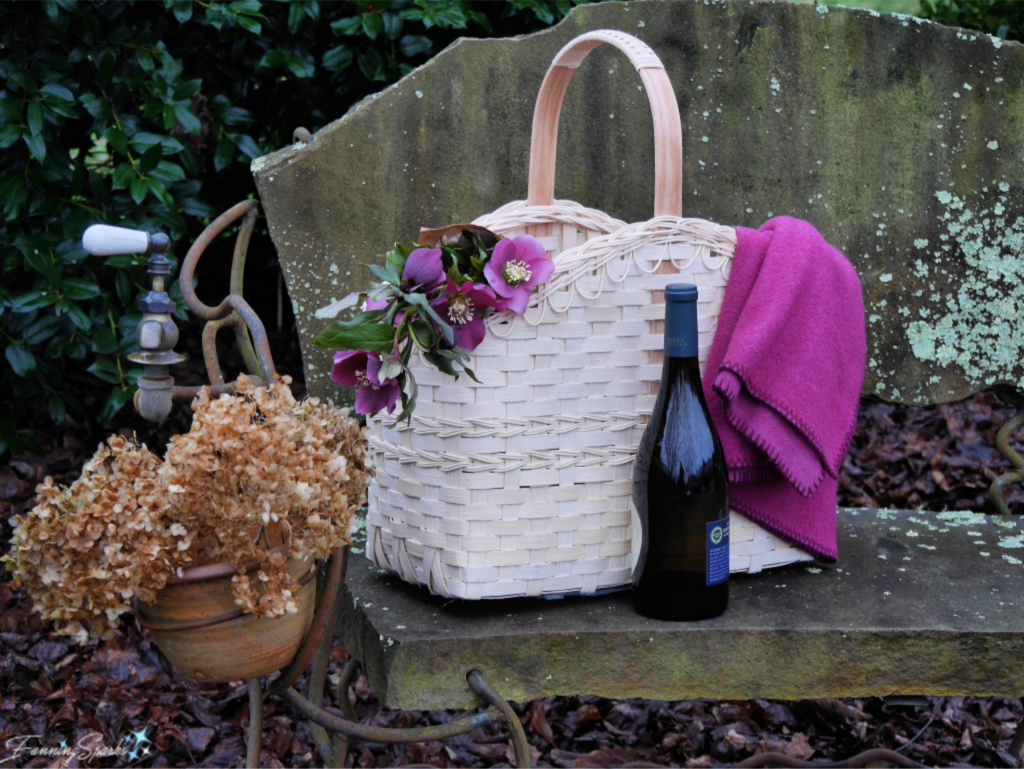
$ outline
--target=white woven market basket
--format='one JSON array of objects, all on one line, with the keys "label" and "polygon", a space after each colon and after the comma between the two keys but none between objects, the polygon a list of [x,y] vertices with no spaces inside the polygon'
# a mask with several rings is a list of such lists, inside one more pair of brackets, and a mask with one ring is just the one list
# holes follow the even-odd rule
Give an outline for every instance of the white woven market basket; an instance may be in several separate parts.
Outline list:
[{"label": "white woven market basket", "polygon": [[[682,219],[682,133],[677,102],[662,63],[647,45],[625,33],[601,30],[578,36],[556,56],[541,86],[534,114],[528,196],[474,222],[510,238],[526,232],[539,240],[556,263],[553,278],[534,292],[525,318],[499,314],[488,320],[489,332],[469,363],[480,382],[445,375],[415,357],[411,363],[420,390],[411,425],[383,415],[368,420],[376,474],[369,491],[367,555],[374,563],[440,595],[468,599],[593,593],[630,584],[638,526],[631,502],[633,458],[651,412],[662,374],[663,288],[670,282],[689,282],[698,285],[699,360],[703,369],[711,345],[736,242],[734,229],[697,219]],[[655,119],[655,218],[629,226],[599,211],[553,198],[557,130],[561,103],[571,76],[589,51],[605,42],[624,52],[642,77]],[[731,571],[751,571],[812,558],[732,511]]]}]

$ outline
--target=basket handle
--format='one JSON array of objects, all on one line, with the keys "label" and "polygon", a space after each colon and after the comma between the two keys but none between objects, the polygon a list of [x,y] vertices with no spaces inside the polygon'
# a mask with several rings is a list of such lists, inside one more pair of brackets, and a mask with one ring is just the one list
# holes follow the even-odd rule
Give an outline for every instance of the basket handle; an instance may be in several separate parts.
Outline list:
[{"label": "basket handle", "polygon": [[554,183],[559,115],[565,92],[575,70],[590,51],[604,43],[612,45],[625,53],[640,75],[647,91],[654,120],[655,150],[655,216],[682,216],[682,135],[679,109],[673,89],[663,65],[652,49],[640,40],[626,33],[610,30],[597,30],[579,36],[566,45],[555,57],[545,76],[536,102],[532,131],[527,205],[537,206],[552,205],[554,201]]}]

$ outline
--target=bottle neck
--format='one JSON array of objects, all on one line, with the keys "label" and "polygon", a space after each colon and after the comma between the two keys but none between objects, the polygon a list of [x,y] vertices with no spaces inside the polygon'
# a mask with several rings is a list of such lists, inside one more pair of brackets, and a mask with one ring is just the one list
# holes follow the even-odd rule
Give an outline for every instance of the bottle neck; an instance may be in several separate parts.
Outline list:
[{"label": "bottle neck", "polygon": [[667,302],[666,307],[666,315],[664,337],[664,352],[666,367],[671,359],[681,359],[696,358],[698,354],[697,319],[696,302]]}]

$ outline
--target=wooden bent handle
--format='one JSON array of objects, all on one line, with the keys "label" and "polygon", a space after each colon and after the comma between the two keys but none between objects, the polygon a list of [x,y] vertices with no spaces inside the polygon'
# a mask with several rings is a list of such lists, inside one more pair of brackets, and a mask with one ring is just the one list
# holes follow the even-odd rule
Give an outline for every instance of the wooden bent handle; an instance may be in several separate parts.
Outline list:
[{"label": "wooden bent handle", "polygon": [[649,97],[654,120],[655,150],[655,216],[682,216],[682,133],[678,106],[673,89],[663,65],[651,48],[633,36],[613,30],[597,30],[577,37],[563,48],[554,59],[544,79],[536,102],[532,131],[528,198],[527,205],[552,205],[554,200],[554,184],[559,114],[566,90],[574,71],[590,51],[604,43],[612,45],[625,53],[642,78]]}]

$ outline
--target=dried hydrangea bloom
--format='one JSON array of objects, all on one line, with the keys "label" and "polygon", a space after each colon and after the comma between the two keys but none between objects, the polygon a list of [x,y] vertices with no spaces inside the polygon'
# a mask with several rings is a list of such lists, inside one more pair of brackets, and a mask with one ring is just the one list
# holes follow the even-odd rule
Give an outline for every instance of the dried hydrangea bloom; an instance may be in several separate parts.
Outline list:
[{"label": "dried hydrangea bloom", "polygon": [[[357,508],[364,503],[369,476],[364,432],[346,410],[312,399],[297,404],[288,386],[289,378],[263,386],[242,375],[234,394],[213,398],[206,389],[193,403],[194,417],[190,433],[172,438],[161,474],[171,492],[172,517],[194,536],[197,563],[229,562],[238,570],[232,584],[236,603],[258,616],[277,617],[296,609],[293,599],[299,589],[295,579],[288,573],[285,557],[267,557],[271,546],[288,541],[291,556],[325,558],[351,540],[349,530]],[[245,574],[246,562],[262,562],[257,574]]]},{"label": "dried hydrangea bloom", "polygon": [[[236,395],[212,398],[206,389],[193,403],[194,418],[190,433],[173,438],[163,462],[143,445],[116,435],[103,444],[70,488],[55,486],[49,477],[38,489],[37,505],[26,517],[13,519],[12,555],[1,560],[23,582],[43,618],[54,621],[57,631],[83,641],[88,635],[109,637],[133,598],[152,603],[171,575],[197,565],[229,561],[239,572],[232,581],[236,603],[258,616],[273,617],[296,611],[297,583],[288,573],[286,554],[266,552],[276,542],[288,542],[288,556],[325,558],[350,541],[356,508],[365,503],[370,467],[364,432],[347,411],[312,399],[297,404],[284,379],[265,386],[241,376]],[[263,562],[259,572],[245,574],[246,562]]]},{"label": "dried hydrangea bloom", "polygon": [[182,529],[173,529],[167,515],[169,499],[159,473],[160,459],[141,444],[120,436],[111,436],[84,467],[82,476],[69,487],[56,486],[49,477],[37,489],[37,504],[26,516],[11,519],[15,528],[11,555],[5,559],[32,597],[34,608],[46,619],[54,620],[57,632],[83,640],[88,634],[110,638],[121,614],[129,610],[132,596],[151,601],[175,568],[189,563],[190,534]]}]

